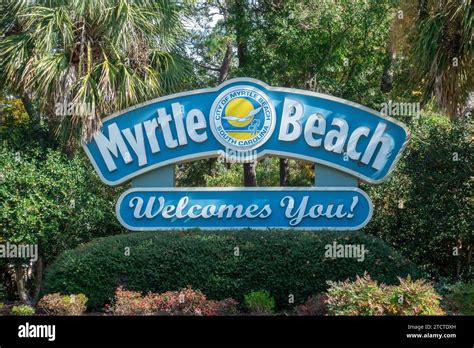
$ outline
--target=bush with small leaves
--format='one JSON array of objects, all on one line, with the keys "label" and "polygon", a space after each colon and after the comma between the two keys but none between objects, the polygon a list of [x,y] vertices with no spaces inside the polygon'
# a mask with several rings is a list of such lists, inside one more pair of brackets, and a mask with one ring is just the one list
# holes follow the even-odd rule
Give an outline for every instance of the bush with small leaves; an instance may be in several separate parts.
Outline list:
[{"label": "bush with small leaves", "polygon": [[116,315],[153,315],[157,310],[158,305],[156,299],[157,295],[150,293],[146,295],[143,295],[139,292],[126,290],[122,287],[118,287],[115,292],[115,296],[113,301],[111,305],[105,305],[106,312]]},{"label": "bush with small leaves", "polygon": [[232,298],[228,298],[218,302],[218,304],[217,311],[219,315],[235,315],[239,313],[238,306],[239,303],[234,299]]},{"label": "bush with small leaves", "polygon": [[221,314],[221,310],[232,310],[230,305],[235,300],[227,299],[227,303],[222,304],[218,301],[208,300],[202,292],[198,290],[194,290],[190,286],[176,291],[168,291],[157,296],[158,310],[160,312],[172,315],[184,315],[213,316]]},{"label": "bush with small leaves", "polygon": [[329,288],[327,291],[328,296],[327,301],[328,311],[329,315],[351,315],[355,316],[366,315],[384,315],[384,294],[383,290],[376,281],[372,280],[366,272],[363,277],[357,276],[355,281],[347,280],[343,282],[336,282],[328,281]]},{"label": "bush with small leaves", "polygon": [[115,297],[111,306],[106,306],[106,311],[112,314],[119,315],[153,315],[157,314],[168,315],[188,315],[209,316],[237,314],[237,301],[231,298],[219,301],[208,300],[204,294],[198,290],[193,290],[190,286],[176,291],[169,291],[161,294],[149,293],[143,296],[140,292],[124,290],[122,286],[116,289]]},{"label": "bush with small leaves", "polygon": [[262,291],[253,291],[248,294],[244,296],[246,306],[250,313],[257,314],[270,314],[274,312],[275,308],[275,301],[268,291],[260,290]]},{"label": "bush with small leaves", "polygon": [[414,281],[409,277],[405,279],[399,278],[399,285],[388,286],[384,284],[379,284],[375,281],[366,273],[363,277],[359,277],[353,282],[348,280],[341,282],[327,282],[330,286],[327,292],[328,296],[327,303],[329,315],[443,315],[444,313],[440,306],[440,297],[436,292],[431,284],[420,279]]},{"label": "bush with small leaves", "polygon": [[400,283],[398,286],[390,286],[386,288],[387,298],[388,299],[384,314],[389,315],[441,315],[445,314],[440,305],[440,297],[433,288],[432,284],[428,283],[421,279],[413,281],[409,276],[407,279],[399,279]]},{"label": "bush with small leaves", "polygon": [[112,201],[116,199],[117,191],[105,187],[100,181],[91,167],[80,154],[70,158],[58,151],[50,150],[43,154],[38,150],[21,153],[16,153],[0,147],[0,170],[5,176],[5,180],[0,187],[0,238],[13,242],[37,244],[46,262],[53,260],[59,253],[95,238],[122,232],[115,219]]},{"label": "bush with small leaves", "polygon": [[71,295],[62,295],[59,293],[55,293],[44,296],[38,303],[38,309],[39,309],[46,314],[51,315],[82,315],[86,310],[87,297],[83,294]]},{"label": "bush with small leaves", "polygon": [[11,314],[13,315],[20,316],[30,316],[35,314],[35,310],[33,307],[26,305],[19,305],[17,306],[13,306],[11,310]]},{"label": "bush with small leaves", "polygon": [[318,294],[320,295],[310,296],[306,302],[296,307],[296,315],[322,316],[327,314],[327,303],[326,305],[327,298],[327,294]]}]

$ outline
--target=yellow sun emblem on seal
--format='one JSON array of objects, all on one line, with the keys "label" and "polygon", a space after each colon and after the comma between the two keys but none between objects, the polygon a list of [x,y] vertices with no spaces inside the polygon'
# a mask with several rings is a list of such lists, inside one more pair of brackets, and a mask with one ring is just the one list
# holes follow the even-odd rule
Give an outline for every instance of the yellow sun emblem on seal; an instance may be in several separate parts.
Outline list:
[{"label": "yellow sun emblem on seal", "polygon": [[251,123],[255,116],[261,108],[254,109],[252,103],[246,99],[242,98],[236,98],[228,103],[225,112],[225,117],[222,118],[226,119],[233,127],[244,127]]}]

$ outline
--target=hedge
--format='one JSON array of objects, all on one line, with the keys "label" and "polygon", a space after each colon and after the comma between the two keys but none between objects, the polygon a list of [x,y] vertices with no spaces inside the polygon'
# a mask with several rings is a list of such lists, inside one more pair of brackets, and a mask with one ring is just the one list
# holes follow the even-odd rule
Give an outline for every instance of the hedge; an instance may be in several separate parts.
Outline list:
[{"label": "hedge", "polygon": [[[361,275],[366,271],[375,279],[388,284],[397,283],[397,276],[411,275],[417,278],[418,272],[414,265],[380,240],[360,232],[319,232],[257,231],[245,230],[241,231],[204,232],[200,231],[176,232],[143,232],[102,238],[63,253],[46,270],[43,294],[59,292],[63,294],[84,293],[89,299],[89,309],[100,309],[112,299],[116,286],[122,285],[131,290],[159,292],[174,290],[189,285],[204,292],[209,298],[219,300],[232,296],[242,304],[244,295],[254,290],[268,290],[275,299],[279,309],[291,307],[306,300],[309,295],[319,293],[327,288],[326,280],[336,281]],[[364,244],[368,251],[363,262],[347,258],[325,258],[325,246],[334,242],[341,244]],[[289,303],[290,294],[294,295],[294,303]]]}]

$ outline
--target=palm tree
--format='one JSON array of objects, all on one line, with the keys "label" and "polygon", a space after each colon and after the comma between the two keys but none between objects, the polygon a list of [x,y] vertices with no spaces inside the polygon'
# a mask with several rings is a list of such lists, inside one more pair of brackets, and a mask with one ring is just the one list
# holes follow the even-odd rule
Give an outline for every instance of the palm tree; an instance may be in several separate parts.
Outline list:
[{"label": "palm tree", "polygon": [[472,41],[474,21],[474,6],[471,0],[420,0],[420,11],[419,22],[416,29],[416,38],[414,50],[414,61],[417,68],[419,78],[424,80],[425,85],[424,96],[425,103],[434,96],[439,106],[447,112],[452,118],[461,113],[466,101],[468,93],[472,91],[474,86],[473,73],[473,48]]},{"label": "palm tree", "polygon": [[[28,103],[34,103],[49,121],[59,125],[58,130],[70,142],[77,138],[89,139],[101,125],[101,118],[113,112],[173,90],[180,78],[184,76],[186,64],[180,57],[182,28],[183,5],[171,0],[103,0],[99,1],[81,0],[19,0],[13,1],[2,1],[0,5],[0,73],[6,86]],[[58,109],[60,105],[67,106],[69,111],[63,109],[63,114],[71,117],[58,117]],[[85,104],[88,108],[79,108]],[[80,112],[85,110],[93,112]]]}]

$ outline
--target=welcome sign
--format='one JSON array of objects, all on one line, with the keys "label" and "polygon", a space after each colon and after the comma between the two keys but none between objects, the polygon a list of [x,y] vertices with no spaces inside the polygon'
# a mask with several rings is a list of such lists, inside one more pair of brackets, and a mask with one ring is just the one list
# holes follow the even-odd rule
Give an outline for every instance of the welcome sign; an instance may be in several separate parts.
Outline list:
[{"label": "welcome sign", "polygon": [[117,205],[117,215],[122,225],[132,230],[179,229],[196,227],[202,219],[207,229],[214,229],[248,227],[259,229],[290,227],[298,229],[310,229],[314,227],[314,221],[318,219],[318,225],[321,229],[344,230],[353,230],[361,228],[369,221],[372,215],[372,206],[366,193],[356,188],[342,190],[338,188],[271,188],[267,189],[251,188],[221,188],[217,190],[201,188],[194,189],[184,188],[161,189],[139,188],[126,191],[120,198]]},{"label": "welcome sign", "polygon": [[[115,185],[139,178],[146,173],[182,162],[220,156],[236,156],[243,160],[271,155],[310,161],[369,183],[379,183],[385,180],[395,165],[408,140],[408,131],[404,125],[373,110],[354,103],[330,96],[301,90],[271,87],[258,80],[239,77],[213,88],[180,93],[153,100],[114,114],[104,119],[103,126],[84,147],[99,176],[106,184]],[[370,219],[372,208],[368,195],[353,187],[332,189],[263,189],[258,190],[240,189],[164,189],[156,182],[157,189],[135,188],[124,193],[117,204],[117,214],[123,226],[135,230],[182,228],[234,228],[251,227],[255,228],[286,227],[309,229],[357,229],[365,225]],[[304,218],[294,220],[298,214],[304,214]]]}]

